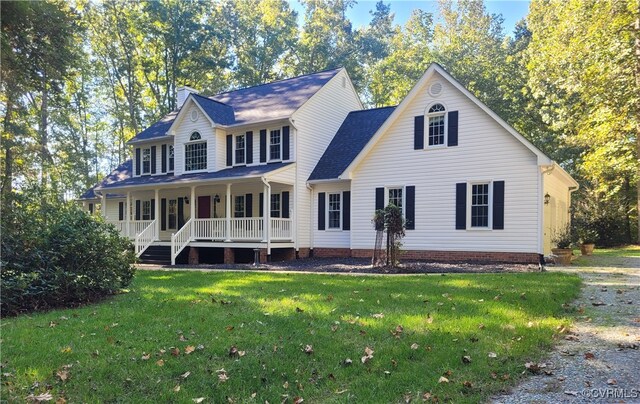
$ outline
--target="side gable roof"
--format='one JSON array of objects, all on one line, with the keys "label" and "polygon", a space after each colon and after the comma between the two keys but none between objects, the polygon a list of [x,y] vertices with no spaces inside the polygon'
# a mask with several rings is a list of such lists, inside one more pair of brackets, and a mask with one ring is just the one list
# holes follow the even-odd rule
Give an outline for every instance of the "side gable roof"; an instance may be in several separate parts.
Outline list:
[{"label": "side gable roof", "polygon": [[308,180],[313,181],[337,179],[358,155],[378,129],[397,107],[393,106],[380,108],[350,112],[345,119],[334,137],[315,167]]},{"label": "side gable roof", "polygon": [[[223,126],[239,125],[288,118],[328,82],[344,68],[338,68],[328,70],[222,93],[209,97],[191,93],[188,99],[194,100],[211,121]],[[168,114],[160,120],[138,134],[128,142],[131,143],[164,137],[181,113],[182,109]]]},{"label": "side gable roof", "polygon": [[548,165],[552,164],[552,160],[525,138],[487,106],[483,103],[439,65],[436,63],[432,63],[421,78],[397,107],[394,111],[375,133],[359,155],[350,163],[343,174],[350,176],[351,172],[361,163],[368,153],[380,139],[386,131],[397,119],[418,94],[428,80],[437,72],[446,80],[461,92],[482,110],[495,120],[502,127],[538,157],[538,165]]},{"label": "side gable roof", "polygon": [[[100,188],[112,183],[123,181],[132,177],[133,176],[132,159],[129,159],[120,165],[115,169],[106,177],[100,182],[94,186],[83,193],[78,199],[81,200],[97,199],[98,197],[95,192],[96,188]],[[108,197],[113,195],[107,194]]]}]

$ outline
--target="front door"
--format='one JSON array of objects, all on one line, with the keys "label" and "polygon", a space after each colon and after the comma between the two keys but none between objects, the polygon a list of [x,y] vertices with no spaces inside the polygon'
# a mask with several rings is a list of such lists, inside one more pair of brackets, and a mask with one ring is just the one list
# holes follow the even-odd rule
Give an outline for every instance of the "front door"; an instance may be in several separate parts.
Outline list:
[{"label": "front door", "polygon": [[211,216],[211,197],[209,196],[198,196],[197,206],[198,208],[198,213],[197,217],[200,218],[210,218]]}]

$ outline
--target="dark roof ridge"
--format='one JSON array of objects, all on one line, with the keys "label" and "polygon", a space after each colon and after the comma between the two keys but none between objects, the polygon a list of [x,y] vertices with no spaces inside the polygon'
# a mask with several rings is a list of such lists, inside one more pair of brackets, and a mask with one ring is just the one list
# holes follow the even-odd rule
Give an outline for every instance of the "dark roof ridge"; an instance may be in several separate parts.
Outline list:
[{"label": "dark roof ridge", "polygon": [[304,77],[332,71],[341,69],[344,67],[340,66],[341,67],[332,68],[314,72],[286,78],[255,85],[244,87],[215,94],[210,96],[206,96],[205,98],[215,97],[235,92],[259,87],[273,84],[280,83],[284,81],[292,80]]},{"label": "dark roof ridge", "polygon": [[387,106],[371,108],[359,110],[350,111],[349,114],[356,113],[365,112],[369,112],[371,111],[384,109],[391,108],[396,108],[397,106],[398,105],[394,105],[392,106]]},{"label": "dark roof ridge", "polygon": [[214,102],[228,107],[233,108],[233,107],[228,104],[224,103],[209,97],[210,96],[206,96],[196,93],[191,93],[191,95],[197,96],[206,100]]}]

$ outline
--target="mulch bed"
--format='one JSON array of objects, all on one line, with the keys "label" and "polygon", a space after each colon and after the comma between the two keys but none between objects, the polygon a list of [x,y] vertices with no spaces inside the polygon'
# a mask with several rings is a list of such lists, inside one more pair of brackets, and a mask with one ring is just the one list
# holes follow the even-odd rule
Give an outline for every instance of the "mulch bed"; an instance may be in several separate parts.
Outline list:
[{"label": "mulch bed", "polygon": [[250,264],[219,264],[211,265],[207,264],[195,265],[178,265],[170,268],[181,269],[191,268],[206,269],[257,269],[269,271],[293,271],[327,273],[325,272],[350,273],[391,274],[452,273],[502,273],[535,272],[539,271],[539,265],[502,263],[454,262],[403,261],[399,267],[372,268],[370,259],[352,258],[309,258],[296,260],[263,264],[256,268]]}]

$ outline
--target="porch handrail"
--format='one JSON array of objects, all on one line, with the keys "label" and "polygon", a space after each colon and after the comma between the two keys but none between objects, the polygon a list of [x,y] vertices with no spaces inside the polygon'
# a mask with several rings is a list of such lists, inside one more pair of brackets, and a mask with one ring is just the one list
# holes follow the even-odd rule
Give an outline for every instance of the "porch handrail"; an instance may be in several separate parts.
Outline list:
[{"label": "porch handrail", "polygon": [[[134,238],[145,230],[154,221],[150,220],[133,220],[131,221],[130,222],[130,238]],[[126,224],[125,223],[124,230],[126,234]]]},{"label": "porch handrail", "polygon": [[193,239],[198,240],[198,239],[221,240],[226,239],[226,218],[197,218],[193,220]]},{"label": "porch handrail", "polygon": [[271,218],[271,223],[270,240],[289,240],[292,238],[291,227],[291,222],[293,221],[289,218]]},{"label": "porch handrail", "polygon": [[176,233],[172,234],[171,239],[171,265],[175,265],[176,258],[179,254],[189,243],[192,239],[192,233],[191,229],[192,227],[193,219],[189,219]]},{"label": "porch handrail", "polygon": [[258,217],[259,218],[235,218],[231,219],[230,239],[234,240],[261,240],[263,237],[263,219]]},{"label": "porch handrail", "polygon": [[136,256],[140,257],[145,250],[157,239],[157,234],[156,220],[152,220],[140,233],[135,236],[135,242]]}]

